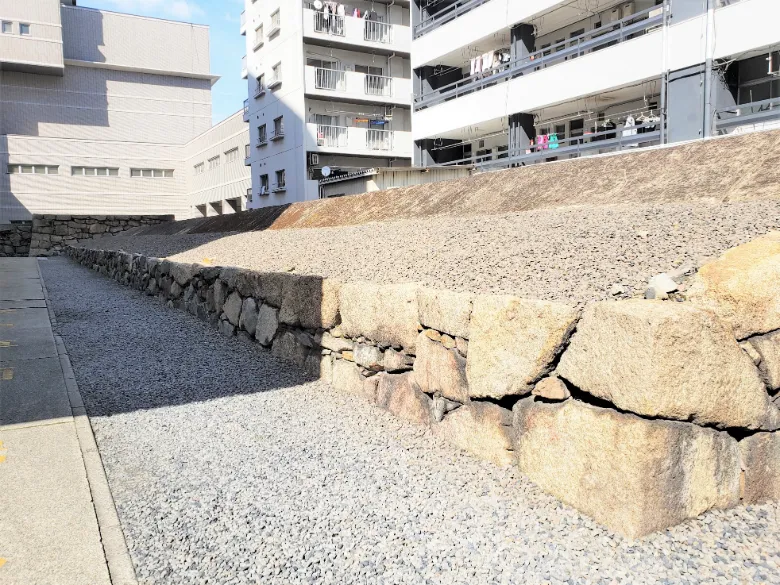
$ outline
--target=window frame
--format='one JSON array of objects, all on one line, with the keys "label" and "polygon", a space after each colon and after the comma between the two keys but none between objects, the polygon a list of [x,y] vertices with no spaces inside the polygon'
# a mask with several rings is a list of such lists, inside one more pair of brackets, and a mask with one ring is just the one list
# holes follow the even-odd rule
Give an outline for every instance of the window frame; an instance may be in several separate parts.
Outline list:
[{"label": "window frame", "polygon": [[[97,167],[75,166],[71,166],[71,176],[78,177],[90,177],[113,178],[119,177],[119,167]],[[103,170],[105,174],[101,172]]]},{"label": "window frame", "polygon": [[[130,177],[133,179],[171,179],[175,178],[175,169],[161,169],[139,168],[130,168]],[[160,173],[159,177],[156,173]]]},{"label": "window frame", "polygon": [[[19,25],[19,35],[22,36],[32,36],[32,27],[31,23],[26,23],[20,22]],[[24,32],[25,28],[26,27],[27,32]]]},{"label": "window frame", "polygon": [[[59,176],[59,165],[43,164],[11,163],[6,164],[6,174],[9,175],[15,174],[36,175],[54,175]],[[44,172],[37,172],[37,169],[42,169]],[[28,168],[28,171],[24,171],[23,168]]]},{"label": "window frame", "polygon": [[209,165],[209,171],[215,170],[216,169],[221,166],[221,155],[217,155],[207,159],[207,161]]},{"label": "window frame", "polygon": [[224,152],[225,159],[226,165],[239,159],[239,149],[240,148],[236,147]]},{"label": "window frame", "polygon": [[[0,20],[0,34],[14,34],[14,23],[15,22],[11,21],[2,20],[1,22]],[[7,31],[5,30],[7,25],[10,29]]]}]

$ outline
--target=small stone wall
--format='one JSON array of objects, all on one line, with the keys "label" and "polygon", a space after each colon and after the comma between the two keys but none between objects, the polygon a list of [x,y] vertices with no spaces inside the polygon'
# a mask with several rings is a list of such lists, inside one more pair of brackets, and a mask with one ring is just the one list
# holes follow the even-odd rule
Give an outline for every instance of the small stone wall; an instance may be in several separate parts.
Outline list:
[{"label": "small stone wall", "polygon": [[29,256],[54,255],[63,251],[66,246],[74,244],[80,241],[106,236],[113,236],[131,229],[148,226],[152,226],[173,221],[175,217],[171,215],[161,216],[157,215],[109,216],[55,215],[33,215],[32,228]]},{"label": "small stone wall", "polygon": [[0,257],[27,257],[29,254],[32,231],[32,225],[28,222],[0,226]]},{"label": "small stone wall", "polygon": [[68,248],[67,255],[103,274],[205,320],[228,336],[240,335],[340,389],[359,396],[403,419],[426,426],[455,446],[499,465],[515,465],[541,488],[621,534],[635,538],[668,527],[708,511],[780,498],[780,296],[775,285],[780,277],[780,236],[777,232],[730,251],[698,272],[685,299],[595,302],[580,311],[568,305],[503,296],[462,294],[407,284],[345,283],[320,277],[185,264],[117,251]]}]

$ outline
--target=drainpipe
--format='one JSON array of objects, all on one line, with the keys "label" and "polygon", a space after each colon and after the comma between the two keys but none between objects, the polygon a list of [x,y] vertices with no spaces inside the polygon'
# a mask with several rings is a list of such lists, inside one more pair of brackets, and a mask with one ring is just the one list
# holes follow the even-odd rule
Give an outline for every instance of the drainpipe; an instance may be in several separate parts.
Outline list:
[{"label": "drainpipe", "polygon": [[712,82],[713,68],[714,44],[715,39],[714,28],[714,0],[705,0],[707,12],[706,22],[705,67],[704,92],[704,121],[703,134],[704,138],[708,138],[712,136],[713,114],[712,91],[713,86]]},{"label": "drainpipe", "polygon": [[670,12],[670,7],[669,0],[665,0],[663,6],[664,10],[662,28],[662,72],[661,85],[660,108],[659,116],[661,120],[660,125],[660,145],[666,144],[666,137],[667,135],[666,126],[668,118],[666,110],[667,108],[667,101],[669,77],[668,66],[668,31]]}]

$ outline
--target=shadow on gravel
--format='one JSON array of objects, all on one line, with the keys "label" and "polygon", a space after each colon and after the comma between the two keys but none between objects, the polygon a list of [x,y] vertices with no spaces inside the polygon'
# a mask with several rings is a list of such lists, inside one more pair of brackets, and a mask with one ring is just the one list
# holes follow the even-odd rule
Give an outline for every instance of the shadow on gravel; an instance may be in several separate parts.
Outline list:
[{"label": "shadow on gravel", "polygon": [[258,344],[236,337],[228,339],[204,322],[181,310],[167,308],[161,301],[124,286],[64,258],[57,258],[41,262],[41,270],[57,320],[56,330],[64,339],[87,411],[90,416],[109,416],[139,410],[162,408],[290,388],[314,381],[312,377],[276,358]]}]

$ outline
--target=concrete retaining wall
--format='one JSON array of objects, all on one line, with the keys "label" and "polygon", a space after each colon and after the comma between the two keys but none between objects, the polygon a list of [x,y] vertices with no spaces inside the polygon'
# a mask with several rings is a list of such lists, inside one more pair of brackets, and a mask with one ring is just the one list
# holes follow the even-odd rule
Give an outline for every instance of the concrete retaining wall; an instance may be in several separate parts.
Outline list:
[{"label": "concrete retaining wall", "polygon": [[711,510],[780,498],[780,296],[774,288],[780,273],[780,234],[772,234],[733,250],[699,271],[687,302],[638,300],[592,303],[582,312],[566,305],[507,296],[471,295],[424,288],[416,284],[380,285],[282,273],[261,273],[235,268],[184,264],[122,252],[68,247],[67,254],[92,269],[207,321],[227,336],[243,336],[344,391],[357,395],[403,419],[426,426],[458,447],[500,465],[515,464],[540,487],[624,536],[639,537]]}]

